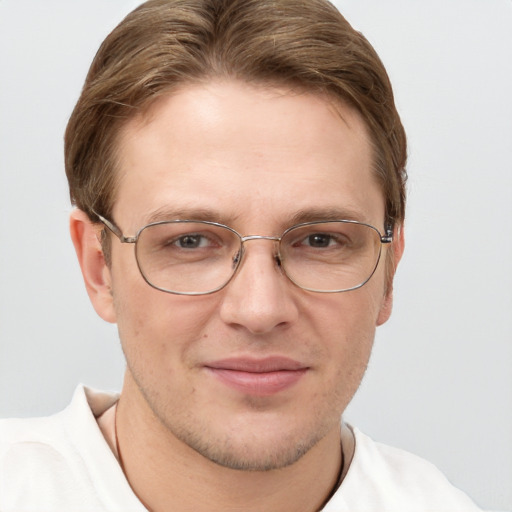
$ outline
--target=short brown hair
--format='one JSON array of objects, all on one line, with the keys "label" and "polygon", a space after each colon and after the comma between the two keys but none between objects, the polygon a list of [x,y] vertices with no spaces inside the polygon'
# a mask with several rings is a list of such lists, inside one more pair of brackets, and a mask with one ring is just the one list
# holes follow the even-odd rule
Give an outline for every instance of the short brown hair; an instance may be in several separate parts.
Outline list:
[{"label": "short brown hair", "polygon": [[348,23],[328,0],[149,0],[134,10],[117,26],[101,45],[87,76],[83,90],[67,126],[65,137],[65,162],[72,203],[96,220],[95,212],[110,217],[116,192],[116,143],[120,127],[136,114],[143,112],[158,98],[182,85],[218,77],[228,77],[252,83],[289,85],[331,96],[353,106],[360,112],[370,132],[375,151],[374,168],[386,200],[386,218],[389,223],[403,222],[405,209],[406,153],[406,136],[394,103],[392,88],[382,62],[368,41]]}]

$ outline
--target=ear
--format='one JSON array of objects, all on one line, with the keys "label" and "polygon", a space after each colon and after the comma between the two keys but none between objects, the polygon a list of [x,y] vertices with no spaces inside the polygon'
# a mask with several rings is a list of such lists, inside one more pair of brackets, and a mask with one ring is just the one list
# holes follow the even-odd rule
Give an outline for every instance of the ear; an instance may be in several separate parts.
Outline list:
[{"label": "ear", "polygon": [[393,282],[395,273],[399,262],[403,254],[405,245],[404,234],[404,230],[402,225],[398,225],[395,229],[392,245],[390,248],[391,254],[386,255],[386,287],[385,292],[377,320],[377,326],[381,325],[387,321],[391,315],[393,303]]},{"label": "ear", "polygon": [[101,318],[108,322],[114,323],[116,320],[111,287],[111,273],[105,261],[100,241],[101,229],[96,225],[92,223],[86,213],[78,209],[74,209],[70,216],[70,232],[81,269],[88,295],[95,310]]}]

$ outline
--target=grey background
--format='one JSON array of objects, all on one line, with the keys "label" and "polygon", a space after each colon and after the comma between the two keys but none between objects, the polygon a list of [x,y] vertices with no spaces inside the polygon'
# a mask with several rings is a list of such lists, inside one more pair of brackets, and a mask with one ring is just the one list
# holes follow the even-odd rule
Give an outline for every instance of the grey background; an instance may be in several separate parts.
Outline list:
[{"label": "grey background", "polygon": [[[401,447],[430,459],[484,508],[512,511],[512,2],[508,0],[436,0],[428,2],[409,0],[340,0],[336,3],[354,26],[371,40],[388,68],[409,139],[409,206],[406,227],[407,247],[395,284],[395,311],[390,322],[379,329],[374,353],[365,381],[346,415],[347,419],[378,440]],[[104,36],[138,2],[125,0],[2,0],[0,8],[0,416],[48,414],[66,406],[78,381],[98,388],[119,389],[124,365],[115,327],[99,320],[88,301],[68,233],[69,205],[63,167],[62,134],[93,55]]]}]

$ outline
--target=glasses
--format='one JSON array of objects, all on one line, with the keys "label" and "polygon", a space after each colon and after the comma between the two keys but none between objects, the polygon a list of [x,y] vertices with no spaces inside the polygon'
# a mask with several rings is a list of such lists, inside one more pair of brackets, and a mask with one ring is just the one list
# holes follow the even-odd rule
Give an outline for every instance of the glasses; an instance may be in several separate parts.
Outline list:
[{"label": "glasses", "polygon": [[144,226],[132,237],[124,236],[119,228],[112,222],[96,213],[101,222],[122,242],[134,244],[136,261],[143,277],[149,285],[164,292],[185,295],[197,295],[210,294],[220,290],[227,285],[239,269],[243,259],[246,241],[265,240],[275,243],[275,260],[287,277],[296,285],[305,290],[322,293],[344,292],[360,288],[372,277],[378,265],[383,244],[392,243],[392,228],[388,227],[384,236],[372,225],[350,220],[323,221],[302,223],[289,228],[280,236],[263,236],[259,235],[243,236],[228,226],[214,222],[187,220],[174,220],[157,222]]}]

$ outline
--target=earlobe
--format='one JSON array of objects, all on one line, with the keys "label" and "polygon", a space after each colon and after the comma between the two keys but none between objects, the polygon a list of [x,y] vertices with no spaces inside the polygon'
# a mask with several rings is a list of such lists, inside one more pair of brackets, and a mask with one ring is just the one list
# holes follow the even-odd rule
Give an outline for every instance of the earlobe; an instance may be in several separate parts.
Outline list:
[{"label": "earlobe", "polygon": [[379,326],[383,324],[388,320],[391,315],[393,303],[393,288],[391,283],[388,287],[385,295],[383,299],[377,320],[376,325]]},{"label": "earlobe", "polygon": [[386,322],[389,318],[391,314],[393,305],[393,282],[395,273],[399,262],[403,254],[405,245],[403,225],[400,225],[395,228],[394,238],[391,250],[392,252],[386,262],[387,269],[386,270],[386,285],[385,292],[377,320],[376,324],[379,326]]},{"label": "earlobe", "polygon": [[100,231],[97,226],[92,223],[85,212],[76,208],[70,215],[70,232],[81,269],[88,295],[95,310],[101,318],[108,322],[116,323],[116,319],[111,288],[111,276],[110,271],[105,261],[99,237]]}]

